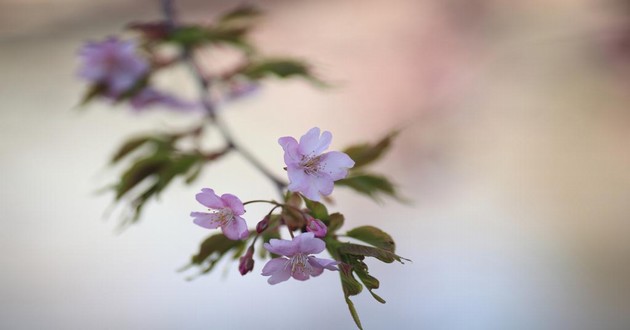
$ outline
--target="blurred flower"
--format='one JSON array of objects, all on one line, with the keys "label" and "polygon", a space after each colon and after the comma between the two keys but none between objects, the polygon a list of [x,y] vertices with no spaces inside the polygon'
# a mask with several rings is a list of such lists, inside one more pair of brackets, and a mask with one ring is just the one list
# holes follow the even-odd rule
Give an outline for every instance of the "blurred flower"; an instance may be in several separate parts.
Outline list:
[{"label": "blurred flower", "polygon": [[321,154],[328,148],[332,139],[332,133],[325,131],[320,135],[320,129],[316,127],[311,129],[304,135],[300,139],[299,143],[292,137],[281,137],[278,142],[284,150],[284,158],[290,182],[288,189],[294,192],[299,192],[309,199],[316,201],[320,200],[321,195],[330,195],[334,187],[334,181],[347,177],[348,168],[354,167],[354,162],[347,154],[337,151],[333,151]]},{"label": "blurred flower", "polygon": [[182,100],[170,94],[165,93],[149,87],[147,87],[131,97],[129,101],[133,109],[140,111],[153,106],[163,106],[171,109],[188,111],[189,110],[201,109],[200,104],[183,100]]},{"label": "blurred flower", "polygon": [[262,271],[262,276],[271,276],[268,280],[268,284],[276,284],[287,280],[291,277],[297,280],[303,281],[309,279],[310,276],[317,276],[321,274],[325,268],[331,270],[337,270],[338,261],[317,258],[308,254],[316,254],[322,252],[325,248],[325,244],[323,240],[314,237],[314,234],[307,232],[295,237],[292,241],[277,239],[273,239],[263,245],[270,253],[287,256],[273,259],[267,262]]},{"label": "blurred flower", "polygon": [[213,229],[220,227],[226,237],[232,240],[246,239],[249,233],[247,227],[246,221],[240,215],[245,214],[244,206],[239,198],[231,194],[224,194],[220,197],[216,195],[212,189],[207,188],[203,188],[201,193],[196,194],[197,201],[211,210],[218,211],[213,213],[201,212],[192,212],[191,216],[195,218],[194,223],[204,228]]},{"label": "blurred flower", "polygon": [[313,233],[316,237],[322,238],[326,236],[327,231],[327,227],[326,226],[321,220],[313,218],[314,217],[308,216],[307,217],[306,230]]},{"label": "blurred flower", "polygon": [[110,37],[105,40],[100,42],[89,42],[84,45],[79,52],[79,55],[83,61],[79,74],[83,78],[95,84],[102,84],[106,89],[106,93],[116,97],[133,87],[141,77],[145,75],[149,68],[148,62],[137,54],[137,47],[135,42],[131,41],[124,41],[114,37]]}]

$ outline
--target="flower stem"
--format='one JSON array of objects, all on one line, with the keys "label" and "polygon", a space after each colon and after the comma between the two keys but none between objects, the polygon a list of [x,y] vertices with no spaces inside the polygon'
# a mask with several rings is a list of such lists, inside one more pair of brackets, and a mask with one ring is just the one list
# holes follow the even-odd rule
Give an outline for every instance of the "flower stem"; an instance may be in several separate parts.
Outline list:
[{"label": "flower stem", "polygon": [[[197,83],[203,106],[207,114],[207,120],[212,124],[217,127],[224,140],[228,148],[233,150],[238,153],[264,176],[272,182],[278,193],[282,198],[284,195],[284,190],[287,186],[286,182],[276,176],[270,171],[252,154],[235,141],[229,129],[223,122],[217,114],[216,109],[210,97],[209,89],[210,85],[210,81],[204,76],[197,62],[195,61],[191,47],[185,47],[183,50],[182,58],[189,67]],[[168,25],[170,29],[176,28],[176,14],[172,0],[161,0],[162,9]]]}]

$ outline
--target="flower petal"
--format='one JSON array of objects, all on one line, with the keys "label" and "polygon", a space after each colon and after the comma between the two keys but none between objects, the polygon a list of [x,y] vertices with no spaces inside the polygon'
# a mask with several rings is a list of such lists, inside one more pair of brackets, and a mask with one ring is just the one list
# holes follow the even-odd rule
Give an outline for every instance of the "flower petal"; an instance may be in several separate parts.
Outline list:
[{"label": "flower petal", "polygon": [[203,205],[211,209],[219,210],[226,206],[223,202],[220,197],[216,195],[213,189],[203,188],[201,193],[196,194],[196,200]]},{"label": "flower petal", "polygon": [[236,215],[233,220],[228,222],[225,226],[222,226],[222,231],[226,237],[232,240],[241,240],[247,238],[249,234],[247,227],[246,221],[242,218]]},{"label": "flower petal", "polygon": [[318,127],[314,127],[305,134],[300,139],[298,151],[303,155],[318,155],[329,147],[332,139],[332,135],[329,131],[324,131],[320,138],[320,130]]},{"label": "flower petal", "polygon": [[270,239],[270,241],[264,244],[265,249],[272,253],[279,255],[292,256],[298,252],[298,245],[295,240],[292,241],[280,239]]},{"label": "flower petal", "polygon": [[282,147],[284,151],[284,161],[287,166],[293,165],[297,165],[300,161],[302,157],[298,150],[298,142],[292,137],[286,136],[288,137],[282,137],[277,141]]},{"label": "flower petal", "polygon": [[198,212],[191,212],[191,216],[195,218],[193,221],[196,224],[202,227],[210,229],[214,229],[219,227],[220,223],[218,215],[216,213]]},{"label": "flower petal", "polygon": [[287,268],[282,270],[275,273],[268,279],[268,283],[272,285],[288,280],[291,276],[291,274],[290,269]]},{"label": "flower petal", "polygon": [[310,264],[313,266],[316,264],[320,266],[319,267],[328,269],[329,270],[337,270],[339,269],[335,266],[339,264],[339,262],[334,260],[329,259],[319,258],[313,256],[309,256],[308,259]]},{"label": "flower petal", "polygon": [[291,275],[292,277],[297,280],[302,281],[308,280],[310,276],[310,270],[308,273],[303,269],[298,269],[291,273]]},{"label": "flower petal", "polygon": [[310,275],[316,277],[314,276],[318,276],[322,274],[324,270],[324,268],[316,262],[310,260],[315,257],[309,257],[308,262],[311,267],[310,270]]},{"label": "flower petal", "polygon": [[268,279],[268,283],[273,285],[287,280],[291,277],[290,267],[286,264],[290,262],[287,258],[274,258],[267,262],[263,269],[261,274],[264,276],[272,276]]},{"label": "flower petal", "polygon": [[313,180],[318,192],[322,195],[326,196],[331,194],[334,188],[334,180],[326,173],[320,173],[317,178],[316,180]]},{"label": "flower petal", "polygon": [[223,204],[230,208],[235,215],[243,215],[245,212],[244,206],[242,202],[239,198],[234,195],[225,193],[221,197],[221,201],[222,199]]},{"label": "flower petal", "polygon": [[320,160],[320,172],[323,172],[329,175],[334,181],[339,180],[347,176],[348,168],[352,168],[355,163],[348,155],[342,152],[336,151],[332,151],[321,155]]},{"label": "flower petal", "polygon": [[309,199],[313,201],[318,201],[322,198],[318,188],[319,185],[318,180],[320,180],[318,176],[312,175],[307,175],[307,180],[305,184],[300,187],[299,192]]},{"label": "flower petal", "polygon": [[325,248],[325,242],[322,240],[314,237],[314,234],[310,232],[305,232],[294,238],[294,242],[296,242],[298,247],[298,252],[306,254],[316,254],[322,252]]},{"label": "flower petal", "polygon": [[310,184],[309,176],[305,173],[303,169],[298,167],[288,166],[287,171],[290,182],[288,186],[288,189],[295,192],[304,190]]},{"label": "flower petal", "polygon": [[286,267],[288,268],[287,263],[291,261],[287,258],[281,257],[277,258],[274,258],[268,261],[265,265],[262,270],[261,275],[266,276],[272,275],[274,273],[281,270]]}]

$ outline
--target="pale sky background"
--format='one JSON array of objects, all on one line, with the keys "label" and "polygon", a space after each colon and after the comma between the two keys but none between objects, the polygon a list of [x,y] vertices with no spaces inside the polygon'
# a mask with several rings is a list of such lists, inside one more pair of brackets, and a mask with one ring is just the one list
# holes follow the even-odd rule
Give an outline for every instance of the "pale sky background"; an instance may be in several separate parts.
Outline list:
[{"label": "pale sky background", "polygon": [[[467,0],[435,1],[431,0],[260,1],[268,14],[254,37],[268,53],[310,58],[322,76],[335,84],[335,90],[318,90],[301,81],[271,82],[251,98],[224,108],[222,113],[239,140],[279,175],[283,175],[282,151],[275,140],[284,135],[299,136],[314,125],[333,132],[336,150],[354,142],[373,141],[394,127],[405,128],[390,154],[373,168],[390,176],[412,204],[406,205],[389,200],[383,206],[339,189],[335,210],[346,214],[346,230],[365,223],[378,226],[395,237],[398,253],[414,261],[405,265],[368,262],[372,274],[382,281],[377,293],[388,301],[381,306],[366,291],[353,299],[366,329],[486,330],[491,329],[630,329],[629,259],[630,167],[629,52],[623,53],[622,31],[630,25],[630,16],[611,1],[549,1]],[[114,179],[118,170],[105,167],[110,155],[127,136],[148,130],[185,127],[196,119],[161,113],[139,115],[97,103],[80,112],[74,108],[85,86],[76,78],[77,50],[83,42],[115,34],[129,21],[159,18],[157,1],[0,0],[0,253],[0,329],[352,329],[354,325],[345,305],[337,274],[330,272],[307,282],[290,281],[271,287],[259,273],[264,263],[258,260],[254,273],[241,278],[234,264],[222,264],[211,274],[190,282],[177,269],[186,264],[208,232],[192,224],[189,213],[200,208],[193,196],[202,186],[233,193],[245,200],[272,197],[275,193],[269,184],[234,154],[207,169],[192,186],[174,185],[157,201],[147,205],[142,221],[121,234],[115,234],[116,218],[102,218],[112,198],[94,192]],[[234,1],[177,1],[182,19],[207,21]],[[161,83],[186,96],[195,92],[184,69],[163,75]],[[252,208],[247,214],[251,225],[264,215],[265,209]]]}]

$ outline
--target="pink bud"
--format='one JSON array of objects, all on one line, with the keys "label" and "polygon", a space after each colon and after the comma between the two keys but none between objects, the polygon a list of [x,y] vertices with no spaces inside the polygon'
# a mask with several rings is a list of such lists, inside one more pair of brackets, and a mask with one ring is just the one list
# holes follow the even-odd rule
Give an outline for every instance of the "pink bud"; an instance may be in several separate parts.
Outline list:
[{"label": "pink bud", "polygon": [[269,216],[265,216],[256,226],[256,230],[259,234],[261,233],[268,228],[269,223],[270,219]]},{"label": "pink bud", "polygon": [[253,270],[254,264],[253,256],[254,250],[253,246],[250,246],[247,251],[245,255],[242,256],[239,260],[239,272],[240,272],[242,276]]},{"label": "pink bud", "polygon": [[327,228],[326,226],[321,220],[308,216],[307,219],[306,229],[308,232],[312,232],[315,236],[316,237],[321,238],[325,237],[327,232]]}]

